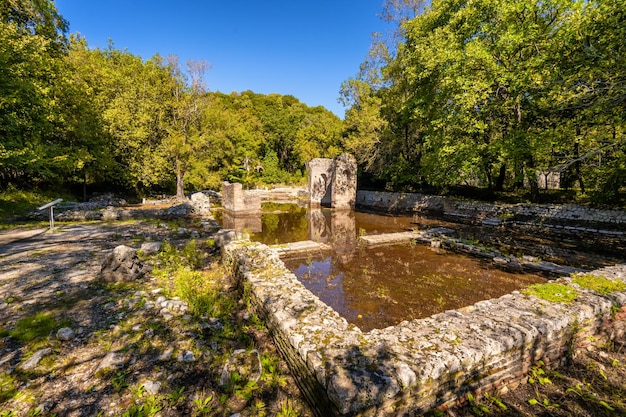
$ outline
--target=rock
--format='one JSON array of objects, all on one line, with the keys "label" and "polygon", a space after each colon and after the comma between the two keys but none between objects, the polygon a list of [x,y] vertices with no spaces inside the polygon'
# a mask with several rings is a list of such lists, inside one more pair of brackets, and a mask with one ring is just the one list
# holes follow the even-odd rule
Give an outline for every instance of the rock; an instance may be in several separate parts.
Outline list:
[{"label": "rock", "polygon": [[137,256],[136,250],[124,245],[119,245],[105,259],[102,265],[100,273],[100,277],[107,282],[131,282],[141,278],[147,273],[148,269],[140,261]]},{"label": "rock", "polygon": [[161,354],[158,359],[160,361],[167,361],[171,359],[173,355],[174,350],[171,346],[161,353]]},{"label": "rock", "polygon": [[160,251],[162,247],[162,243],[160,242],[143,242],[140,248],[144,255],[151,255]]},{"label": "rock", "polygon": [[210,198],[205,194],[201,192],[191,194],[190,198],[192,207],[194,213],[200,215],[211,215],[211,207]]},{"label": "rock", "polygon": [[150,395],[155,395],[159,392],[161,387],[161,383],[159,382],[149,381],[145,381],[142,385],[146,392]]},{"label": "rock", "polygon": [[185,353],[180,355],[177,359],[180,362],[194,362],[196,359],[194,354],[190,351],[186,351]]},{"label": "rock", "polygon": [[237,235],[236,230],[224,229],[217,232],[213,237],[215,244],[218,248],[222,248],[234,241],[237,240]]},{"label": "rock", "polygon": [[173,206],[166,210],[166,216],[171,218],[174,217],[184,217],[190,215],[193,210],[193,208],[191,204],[185,202],[185,203],[180,204],[175,206]]},{"label": "rock", "polygon": [[257,382],[262,374],[262,367],[259,352],[255,349],[254,349],[247,353],[245,349],[234,350],[232,355],[228,359],[222,371],[220,379],[220,385],[227,386],[230,382],[232,373],[235,372],[240,376],[240,383],[243,385],[250,381]]},{"label": "rock", "polygon": [[56,335],[58,340],[65,341],[69,341],[75,338],[75,333],[71,328],[65,327],[58,330]]},{"label": "rock", "polygon": [[21,364],[18,368],[22,370],[29,370],[35,368],[44,357],[49,355],[53,352],[51,348],[45,348],[37,351],[27,360]]},{"label": "rock", "polygon": [[103,359],[98,366],[96,372],[100,371],[109,370],[114,370],[119,369],[123,367],[126,361],[125,356],[120,353],[116,352],[109,352]]}]

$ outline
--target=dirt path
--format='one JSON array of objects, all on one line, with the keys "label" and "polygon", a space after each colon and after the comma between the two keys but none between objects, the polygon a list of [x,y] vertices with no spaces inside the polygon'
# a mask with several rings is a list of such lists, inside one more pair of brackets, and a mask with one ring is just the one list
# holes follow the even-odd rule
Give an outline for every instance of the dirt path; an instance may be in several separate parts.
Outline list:
[{"label": "dirt path", "polygon": [[[169,298],[150,276],[132,285],[113,285],[102,283],[98,277],[104,257],[120,244],[138,248],[143,241],[158,241],[181,238],[175,230],[140,222],[124,222],[61,226],[54,233],[35,230],[2,233],[0,251],[0,416],[77,416],[128,415],[146,416],[207,415],[275,415],[289,409],[300,415],[311,415],[285,366],[278,356],[267,333],[257,328],[231,331],[231,338],[221,330],[232,325],[207,317],[197,317],[185,313],[184,302]],[[265,366],[263,378],[245,392],[244,387],[219,385],[224,362],[235,350],[257,348]],[[30,338],[38,331],[45,334]]]}]

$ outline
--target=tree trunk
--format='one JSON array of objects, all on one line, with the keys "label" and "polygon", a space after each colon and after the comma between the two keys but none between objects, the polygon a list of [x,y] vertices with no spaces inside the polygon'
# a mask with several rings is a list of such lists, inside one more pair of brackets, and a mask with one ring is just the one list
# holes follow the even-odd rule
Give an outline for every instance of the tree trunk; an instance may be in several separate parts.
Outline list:
[{"label": "tree trunk", "polygon": [[503,163],[500,167],[498,176],[496,180],[495,189],[495,191],[503,191],[504,187],[504,183],[506,176],[506,164]]},{"label": "tree trunk", "polygon": [[540,193],[539,186],[535,169],[534,159],[531,154],[527,154],[525,160],[525,166],[526,170],[525,175],[528,181],[529,186],[530,190],[530,198],[532,202],[538,202]]},{"label": "tree trunk", "polygon": [[179,158],[178,160],[177,158],[176,165],[176,198],[179,200],[183,200],[185,199],[184,190],[184,183],[183,178],[185,173],[182,167],[182,163]]}]

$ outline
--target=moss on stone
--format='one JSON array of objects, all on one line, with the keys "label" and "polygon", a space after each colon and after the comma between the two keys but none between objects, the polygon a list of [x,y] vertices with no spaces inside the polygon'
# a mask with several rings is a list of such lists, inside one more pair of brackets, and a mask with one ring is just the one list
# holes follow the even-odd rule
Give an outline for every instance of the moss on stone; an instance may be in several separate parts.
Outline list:
[{"label": "moss on stone", "polygon": [[583,288],[591,290],[602,295],[606,295],[615,292],[621,292],[626,290],[626,283],[619,281],[609,279],[603,276],[599,276],[591,274],[579,274],[574,276],[572,282],[573,282]]},{"label": "moss on stone", "polygon": [[573,288],[561,283],[551,282],[550,283],[540,284],[535,284],[531,285],[522,291],[523,294],[531,296],[535,296],[544,300],[552,302],[569,303],[575,300],[579,293]]}]

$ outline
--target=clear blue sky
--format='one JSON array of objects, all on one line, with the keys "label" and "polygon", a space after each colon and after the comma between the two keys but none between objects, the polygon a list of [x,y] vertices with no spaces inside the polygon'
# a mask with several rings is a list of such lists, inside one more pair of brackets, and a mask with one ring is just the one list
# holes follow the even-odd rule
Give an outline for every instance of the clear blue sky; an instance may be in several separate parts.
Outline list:
[{"label": "clear blue sky", "polygon": [[337,102],[341,83],[358,72],[360,64],[366,57],[373,32],[384,31],[385,25],[378,16],[382,9],[382,0],[324,0],[312,1],[184,0],[175,1],[153,0],[56,0],[57,9],[69,23],[71,33],[79,32],[85,37],[90,48],[105,48],[110,38],[116,47],[147,59],[158,53],[163,56],[174,54],[179,56],[179,61],[183,67],[188,59],[205,60],[212,66],[205,77],[209,90],[226,93],[249,90],[263,94],[277,93],[294,96],[309,106],[322,105],[340,117],[344,117],[344,107]]}]

